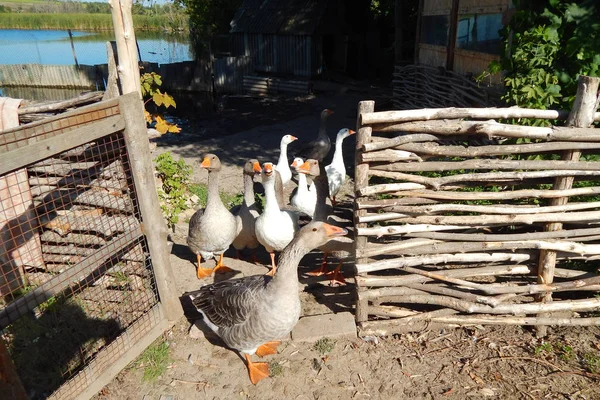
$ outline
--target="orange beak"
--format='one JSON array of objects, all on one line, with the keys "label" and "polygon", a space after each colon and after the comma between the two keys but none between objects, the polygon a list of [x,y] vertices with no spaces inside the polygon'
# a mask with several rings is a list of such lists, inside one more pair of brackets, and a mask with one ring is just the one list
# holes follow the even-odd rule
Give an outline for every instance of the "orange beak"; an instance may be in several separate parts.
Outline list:
[{"label": "orange beak", "polygon": [[202,160],[201,167],[205,168],[209,168],[211,166],[210,159],[206,157]]},{"label": "orange beak", "polygon": [[290,135],[292,141],[298,140],[298,138],[292,135]]},{"label": "orange beak", "polygon": [[325,222],[324,226],[327,236],[327,237],[344,236],[349,232],[346,229],[338,227],[333,225],[327,224]]},{"label": "orange beak", "polygon": [[297,166],[298,172],[309,173],[310,171],[310,163],[307,161],[306,160],[303,164],[298,167]]},{"label": "orange beak", "polygon": [[261,173],[262,171],[261,167],[260,166],[259,162],[254,162],[253,167],[253,171],[256,173]]},{"label": "orange beak", "polygon": [[329,109],[325,110],[327,111],[328,115],[330,115],[334,113],[335,112]]},{"label": "orange beak", "polygon": [[266,163],[263,165],[263,169],[266,175],[269,176],[273,173],[273,167],[272,163]]},{"label": "orange beak", "polygon": [[349,134],[351,135],[357,133],[353,130],[349,130]]},{"label": "orange beak", "polygon": [[290,166],[293,167],[298,167],[297,161],[295,159]]}]

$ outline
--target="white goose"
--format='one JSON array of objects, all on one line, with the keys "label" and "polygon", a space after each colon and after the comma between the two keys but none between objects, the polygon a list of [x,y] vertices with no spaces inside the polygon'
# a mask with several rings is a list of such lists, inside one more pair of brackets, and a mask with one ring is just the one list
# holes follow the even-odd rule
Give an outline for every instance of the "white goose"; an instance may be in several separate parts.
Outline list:
[{"label": "white goose", "polygon": [[301,158],[296,157],[291,165],[298,174],[298,186],[296,192],[289,203],[297,209],[312,218],[314,215],[317,199],[317,190],[313,181],[309,187],[308,185],[306,175],[307,172],[300,169],[304,162]]},{"label": "white goose", "polygon": [[290,169],[289,162],[287,155],[287,146],[298,138],[294,136],[289,134],[287,134],[282,137],[280,144],[280,153],[278,162],[276,168],[279,173],[280,174],[283,186],[286,186],[292,178],[292,173]]},{"label": "white goose", "polygon": [[263,164],[262,175],[262,181],[265,193],[265,204],[263,213],[257,219],[255,223],[256,235],[257,239],[265,248],[270,253],[272,269],[268,275],[274,275],[276,270],[275,255],[275,251],[280,252],[290,243],[298,229],[298,215],[290,211],[282,211],[278,204],[275,189],[275,181],[276,175],[272,163],[268,162]]},{"label": "white goose", "polygon": [[333,206],[337,205],[335,197],[344,183],[346,178],[346,171],[343,156],[342,144],[345,138],[355,133],[355,131],[347,128],[342,128],[336,136],[335,149],[331,164],[327,165],[325,168],[329,185],[329,194]]}]

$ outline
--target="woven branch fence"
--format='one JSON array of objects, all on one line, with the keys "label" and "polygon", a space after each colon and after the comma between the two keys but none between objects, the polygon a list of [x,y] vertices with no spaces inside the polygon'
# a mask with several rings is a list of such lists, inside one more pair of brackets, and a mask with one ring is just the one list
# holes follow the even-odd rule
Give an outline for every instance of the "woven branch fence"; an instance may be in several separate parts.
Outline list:
[{"label": "woven branch fence", "polygon": [[[541,333],[550,325],[594,325],[600,322],[593,312],[600,310],[600,299],[594,296],[600,289],[600,280],[594,260],[600,259],[600,165],[596,156],[600,149],[600,130],[590,127],[594,119],[598,122],[598,78],[581,77],[576,104],[571,113],[517,108],[455,108],[376,112],[372,101],[359,102],[355,182],[355,204],[357,295],[356,319],[364,334],[386,334],[420,330],[428,326],[455,326],[479,324],[499,324],[536,325]],[[566,126],[534,127],[504,124],[496,120],[520,118],[566,120]]]},{"label": "woven branch fence", "polygon": [[412,64],[405,66],[395,66],[393,77],[393,105],[398,110],[423,108],[458,107],[490,107],[498,105],[500,94],[491,87],[480,86],[474,81],[454,72],[446,70],[442,67],[436,67],[420,64]]}]

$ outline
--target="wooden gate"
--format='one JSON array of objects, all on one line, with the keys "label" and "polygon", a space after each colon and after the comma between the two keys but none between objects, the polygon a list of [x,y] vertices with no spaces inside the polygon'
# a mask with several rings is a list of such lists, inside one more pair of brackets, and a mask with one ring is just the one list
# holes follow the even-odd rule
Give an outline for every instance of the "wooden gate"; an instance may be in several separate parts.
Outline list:
[{"label": "wooden gate", "polygon": [[0,133],[0,221],[4,221],[0,227],[0,329],[18,375],[30,397],[55,399],[88,398],[95,394],[177,319],[183,314],[173,283],[166,244],[167,231],[158,203],[142,105],[139,94],[133,93]]}]

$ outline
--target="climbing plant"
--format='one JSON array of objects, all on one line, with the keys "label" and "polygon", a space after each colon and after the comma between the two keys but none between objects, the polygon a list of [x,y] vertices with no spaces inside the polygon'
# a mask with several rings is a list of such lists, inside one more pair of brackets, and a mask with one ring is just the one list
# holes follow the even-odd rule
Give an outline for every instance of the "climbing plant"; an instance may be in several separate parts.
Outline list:
[{"label": "climbing plant", "polygon": [[[499,62],[492,62],[489,67],[491,73],[505,71],[505,93],[502,99],[507,103],[529,108],[544,109],[570,109],[576,93],[578,75],[599,76],[600,70],[600,3],[596,0],[565,1],[557,0],[513,0],[515,11],[510,22],[501,32],[505,44],[503,53]],[[539,125],[545,122],[537,119],[533,124]]]},{"label": "climbing plant", "polygon": [[169,133],[178,133],[182,130],[177,125],[169,122],[159,113],[152,113],[148,111],[148,103],[152,102],[158,107],[163,106],[167,108],[176,106],[175,100],[169,94],[161,92],[160,87],[162,84],[162,80],[161,76],[153,72],[149,73],[145,73],[141,75],[141,89],[145,107],[145,117],[148,124],[154,126],[154,128],[162,134]]}]

